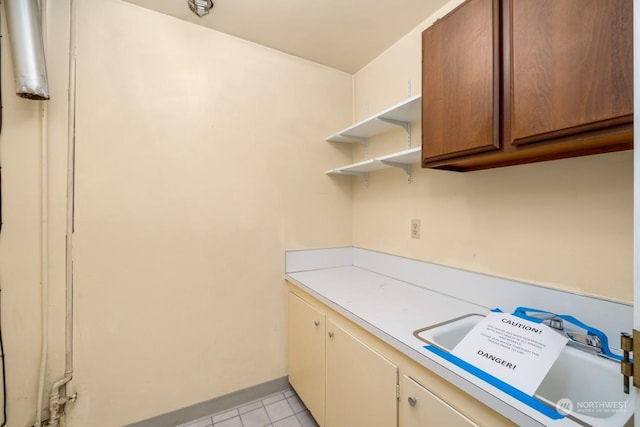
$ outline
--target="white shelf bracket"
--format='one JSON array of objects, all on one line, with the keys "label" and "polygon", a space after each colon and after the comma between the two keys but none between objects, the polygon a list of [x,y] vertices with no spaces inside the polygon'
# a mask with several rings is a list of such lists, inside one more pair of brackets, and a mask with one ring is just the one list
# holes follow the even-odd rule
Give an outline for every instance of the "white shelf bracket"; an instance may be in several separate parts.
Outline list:
[{"label": "white shelf bracket", "polygon": [[411,165],[409,164],[396,162],[385,160],[375,160],[375,161],[388,166],[395,167],[399,168],[404,170],[407,175],[407,179],[410,184],[411,180]]},{"label": "white shelf bracket", "polygon": [[379,117],[378,116],[377,120],[396,125],[401,127],[404,128],[407,133],[410,134],[410,123],[405,121],[402,121],[391,119]]}]

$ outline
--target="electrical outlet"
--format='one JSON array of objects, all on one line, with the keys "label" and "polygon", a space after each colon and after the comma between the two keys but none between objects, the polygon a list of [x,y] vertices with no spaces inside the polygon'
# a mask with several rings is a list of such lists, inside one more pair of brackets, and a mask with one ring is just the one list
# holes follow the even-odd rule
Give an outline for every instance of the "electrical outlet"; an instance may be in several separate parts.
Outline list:
[{"label": "electrical outlet", "polygon": [[420,239],[420,229],[421,221],[418,219],[412,219],[411,222],[411,238],[416,239]]}]

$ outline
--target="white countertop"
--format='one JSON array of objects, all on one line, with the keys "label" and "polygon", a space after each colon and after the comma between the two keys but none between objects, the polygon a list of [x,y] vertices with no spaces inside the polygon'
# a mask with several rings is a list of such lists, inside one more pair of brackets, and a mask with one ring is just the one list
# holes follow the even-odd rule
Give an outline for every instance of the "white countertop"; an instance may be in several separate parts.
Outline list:
[{"label": "white countertop", "polygon": [[[519,425],[528,426],[576,426],[575,422],[568,418],[553,420],[523,403],[507,393],[478,378],[452,363],[424,349],[425,343],[412,335],[415,330],[471,313],[487,314],[492,307],[474,303],[446,294],[441,285],[437,291],[356,265],[348,257],[337,261],[333,252],[324,253],[329,258],[312,254],[321,260],[332,259],[329,263],[304,262],[300,267],[305,271],[293,271],[297,266],[287,265],[287,279],[319,300],[414,360],[460,388]],[[452,284],[452,293],[460,295]],[[377,253],[372,256],[385,256]],[[291,262],[288,258],[288,264],[298,264]],[[345,247],[337,250],[345,251]]]},{"label": "white countertop", "polygon": [[347,313],[365,321],[382,332],[404,343],[423,343],[413,337],[413,331],[431,325],[459,316],[470,313],[487,314],[486,308],[460,300],[360,268],[352,266],[294,273],[287,276],[298,285],[334,308],[338,308],[341,314]]}]

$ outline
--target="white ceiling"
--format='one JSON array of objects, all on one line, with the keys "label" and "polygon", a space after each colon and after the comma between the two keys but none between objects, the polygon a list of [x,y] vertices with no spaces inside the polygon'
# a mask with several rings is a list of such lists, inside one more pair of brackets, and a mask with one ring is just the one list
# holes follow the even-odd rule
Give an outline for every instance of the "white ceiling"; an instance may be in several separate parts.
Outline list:
[{"label": "white ceiling", "polygon": [[186,0],[125,0],[131,3],[288,53],[350,73],[356,72],[407,33],[430,16],[449,0],[215,0],[215,5],[209,14],[200,18],[190,11]]}]

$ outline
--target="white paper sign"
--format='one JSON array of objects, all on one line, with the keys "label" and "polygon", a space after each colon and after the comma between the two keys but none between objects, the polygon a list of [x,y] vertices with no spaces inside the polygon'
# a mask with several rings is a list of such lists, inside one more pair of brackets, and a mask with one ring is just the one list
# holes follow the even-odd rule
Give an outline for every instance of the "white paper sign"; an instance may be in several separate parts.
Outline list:
[{"label": "white paper sign", "polygon": [[469,332],[450,353],[461,359],[528,394],[533,395],[566,344],[567,338],[545,325],[533,322],[505,313],[490,313]]}]

